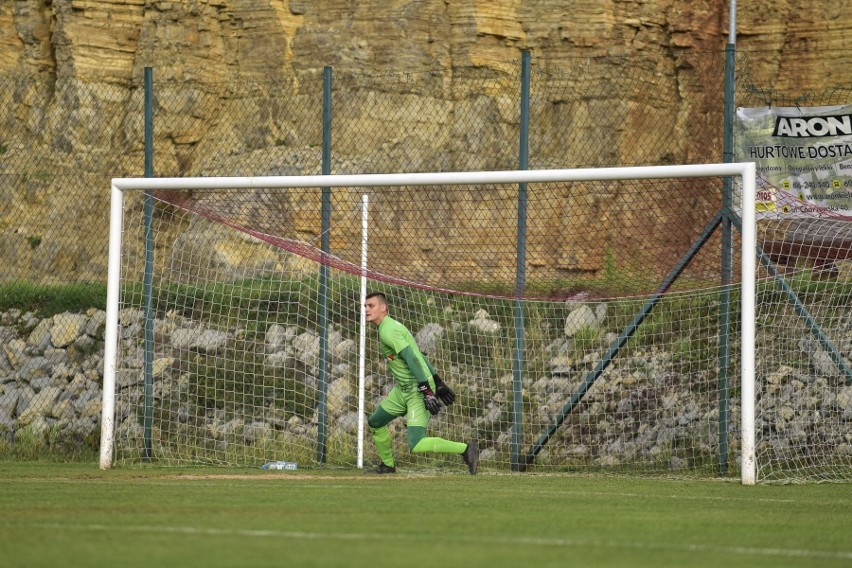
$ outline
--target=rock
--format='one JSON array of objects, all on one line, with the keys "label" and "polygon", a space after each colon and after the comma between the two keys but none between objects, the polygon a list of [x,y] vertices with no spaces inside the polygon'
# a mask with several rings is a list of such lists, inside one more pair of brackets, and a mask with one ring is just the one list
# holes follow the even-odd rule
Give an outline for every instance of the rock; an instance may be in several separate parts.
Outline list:
[{"label": "rock", "polygon": [[17,372],[17,376],[26,381],[31,381],[37,378],[50,376],[49,375],[52,369],[52,363],[47,359],[40,356],[36,356],[25,360]]},{"label": "rock", "polygon": [[[813,368],[817,375],[825,377],[830,377],[839,374],[839,369],[828,352],[820,348],[811,354],[811,361]],[[847,366],[849,363],[847,360]]]},{"label": "rock", "polygon": [[560,338],[553,341],[547,345],[545,349],[548,353],[553,354],[564,355],[568,353],[570,349],[570,341],[564,338]]},{"label": "rock", "polygon": [[73,396],[78,398],[86,391],[87,381],[84,375],[76,371],[73,376],[66,386],[66,392],[71,394]]},{"label": "rock", "polygon": [[201,332],[190,345],[190,347],[197,350],[202,353],[216,353],[226,348],[230,339],[229,333],[223,331],[207,329]]},{"label": "rock", "polygon": [[607,454],[600,457],[597,461],[598,464],[603,467],[611,467],[619,465],[620,463],[619,459],[615,456],[611,454]]},{"label": "rock", "polygon": [[4,414],[10,417],[14,417],[16,413],[19,397],[20,389],[12,383],[8,386],[0,387],[0,414]]},{"label": "rock", "polygon": [[319,347],[320,339],[318,335],[311,331],[307,331],[295,337],[293,344],[296,358],[307,366],[312,367],[317,365],[319,357]]},{"label": "rock", "polygon": [[50,329],[51,341],[53,346],[59,348],[66,347],[74,342],[79,336],[85,332],[87,321],[87,316],[79,314],[66,314],[56,315],[53,320],[53,324]]},{"label": "rock", "polygon": [[176,330],[172,333],[171,340],[172,347],[176,349],[189,349],[198,351],[202,353],[213,353],[218,352],[227,347],[231,337],[229,333],[217,330],[192,328],[182,328]]},{"label": "rock", "polygon": [[476,420],[478,427],[486,428],[490,429],[495,424],[499,421],[501,415],[501,411],[500,407],[496,405],[493,405],[489,408],[488,408],[485,414]]},{"label": "rock", "polygon": [[4,351],[9,363],[13,369],[17,369],[22,365],[26,358],[25,352],[24,351],[26,347],[26,342],[20,339],[16,339],[11,341],[3,346]]},{"label": "rock", "polygon": [[436,323],[427,323],[415,336],[415,340],[422,353],[427,354],[434,353],[437,347],[438,342],[445,332],[445,329],[440,325]]},{"label": "rock", "polygon": [[16,429],[16,422],[14,418],[0,410],[0,441],[6,440],[10,445],[14,442]]},{"label": "rock", "polygon": [[160,379],[164,377],[174,364],[176,360],[174,357],[163,357],[155,359],[152,363],[152,374],[155,379]]},{"label": "rock", "polygon": [[36,392],[29,384],[24,384],[19,386],[19,397],[17,407],[17,414],[19,415],[25,411],[29,406]]},{"label": "rock", "polygon": [[292,347],[288,347],[285,351],[278,351],[267,356],[264,362],[265,366],[272,368],[291,368],[295,360],[295,351]]},{"label": "rock", "polygon": [[124,308],[119,311],[119,325],[122,327],[127,327],[134,324],[142,326],[144,319],[144,310],[133,308]]},{"label": "rock", "polygon": [[67,358],[77,363],[79,363],[83,361],[96,350],[97,346],[95,339],[85,334],[82,334],[74,340],[74,342],[67,348],[66,353]]},{"label": "rock", "polygon": [[174,349],[188,349],[195,344],[201,333],[200,330],[192,328],[181,328],[174,331],[171,336],[171,344]]},{"label": "rock", "polygon": [[143,383],[143,374],[140,370],[124,369],[120,369],[116,371],[116,387],[120,389]]},{"label": "rock", "polygon": [[334,380],[328,387],[327,402],[328,414],[332,416],[338,416],[348,409],[348,402],[353,393],[349,378],[342,378]]},{"label": "rock", "polygon": [[139,421],[136,416],[130,416],[117,423],[116,434],[117,439],[118,438],[140,440],[144,438],[144,432],[142,424]]},{"label": "rock", "polygon": [[591,308],[584,304],[582,304],[572,310],[567,317],[564,329],[564,335],[567,337],[572,337],[580,331],[584,329],[596,329],[598,320]]},{"label": "rock", "polygon": [[474,318],[468,322],[470,325],[481,332],[489,334],[494,334],[499,332],[501,328],[499,323],[490,319],[490,315],[484,309],[480,309],[474,314]]},{"label": "rock", "polygon": [[44,375],[40,375],[29,380],[29,386],[37,393],[49,387],[56,387],[63,389],[66,385],[65,380],[56,380],[46,374]]},{"label": "rock", "polygon": [[330,376],[333,378],[349,377],[351,370],[351,366],[347,363],[339,363],[332,366],[330,370]]},{"label": "rock", "polygon": [[340,416],[337,421],[338,428],[342,431],[351,434],[357,432],[358,422],[358,412],[350,412]]},{"label": "rock", "polygon": [[142,338],[144,330],[142,323],[134,320],[133,322],[126,326],[122,326],[120,333],[120,337],[125,340],[129,340],[135,342]]},{"label": "rock", "polygon": [[95,309],[88,312],[89,319],[86,325],[85,332],[88,336],[101,340],[104,338],[104,334],[106,321],[106,311]]},{"label": "rock", "polygon": [[54,404],[61,394],[63,390],[58,387],[48,387],[35,394],[30,401],[28,407],[19,415],[19,422],[23,425],[29,424],[37,417],[48,416],[52,410]]},{"label": "rock", "polygon": [[76,417],[76,411],[72,401],[68,399],[58,401],[48,412],[48,415],[61,421],[68,422],[73,421]]},{"label": "rock", "polygon": [[53,322],[52,318],[47,318],[40,321],[32,331],[27,340],[27,346],[40,346],[42,353],[45,347],[46,348],[50,341],[50,333],[53,326]]},{"label": "rock", "polygon": [[178,324],[171,320],[154,319],[153,328],[154,341],[158,343],[170,343],[172,334],[178,329]]},{"label": "rock", "polygon": [[566,355],[560,355],[550,360],[549,365],[551,374],[555,376],[568,376],[574,373],[574,359]]},{"label": "rock", "polygon": [[602,326],[607,314],[608,308],[608,303],[598,303],[595,308],[595,316],[597,328],[598,327]]},{"label": "rock", "polygon": [[841,411],[852,411],[852,386],[845,386],[840,388],[836,398],[837,404]]},{"label": "rock", "polygon": [[260,421],[253,421],[245,425],[243,435],[247,443],[260,443],[271,438],[272,437],[273,429],[270,424]]},{"label": "rock", "polygon": [[333,346],[331,350],[332,360],[332,364],[342,363],[340,364],[353,360],[357,355],[357,344],[352,339],[344,339]]},{"label": "rock", "polygon": [[773,385],[779,385],[787,380],[794,372],[794,368],[787,366],[782,366],[777,369],[766,376],[766,382]]},{"label": "rock", "polygon": [[268,329],[264,337],[264,341],[267,353],[274,353],[283,350],[287,345],[297,334],[297,328],[294,326],[285,327],[279,324],[273,324]]},{"label": "rock", "polygon": [[62,384],[69,389],[71,385],[67,384],[75,377],[75,370],[64,363],[60,364],[51,364],[51,378]]},{"label": "rock", "polygon": [[[69,356],[68,351],[64,349],[49,348],[45,350],[43,355],[53,366],[61,366],[69,364]],[[90,350],[85,354],[92,354]]]},{"label": "rock", "polygon": [[14,308],[0,314],[0,325],[7,326],[11,326],[16,324],[20,318],[22,313],[21,310]]},{"label": "rock", "polygon": [[32,331],[42,320],[38,318],[31,312],[26,312],[20,319],[21,324],[24,331],[28,333]]}]

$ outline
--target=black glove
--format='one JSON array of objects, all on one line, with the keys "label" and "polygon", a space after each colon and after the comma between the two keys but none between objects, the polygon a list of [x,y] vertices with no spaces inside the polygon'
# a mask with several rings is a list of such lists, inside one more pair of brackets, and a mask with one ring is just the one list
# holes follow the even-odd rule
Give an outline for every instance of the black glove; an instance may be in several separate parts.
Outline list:
[{"label": "black glove", "polygon": [[427,382],[419,383],[418,390],[424,397],[424,403],[428,411],[433,415],[437,415],[440,411],[440,403],[430,388]]},{"label": "black glove", "polygon": [[436,397],[442,401],[445,406],[449,406],[455,401],[456,397],[453,391],[441,380],[439,376],[435,375],[433,377],[436,387]]}]

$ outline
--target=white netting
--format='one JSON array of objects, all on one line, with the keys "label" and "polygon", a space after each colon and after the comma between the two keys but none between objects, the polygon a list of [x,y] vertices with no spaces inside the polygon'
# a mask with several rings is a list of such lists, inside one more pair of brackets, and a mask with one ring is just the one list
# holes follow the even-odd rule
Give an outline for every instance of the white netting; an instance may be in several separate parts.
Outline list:
[{"label": "white netting", "polygon": [[[370,194],[368,289],[388,295],[391,315],[410,328],[426,356],[459,398],[430,422],[429,433],[458,441],[479,440],[485,470],[600,471],[674,475],[739,476],[739,253],[735,254],[728,335],[719,332],[725,296],[719,283],[721,178],[530,184],[524,295],[516,300],[517,185],[364,188],[334,189],[329,256],[320,252],[320,189],[169,191],[155,201],[151,393],[146,398],[143,312],[144,227],[140,195],[127,200],[122,261],[121,327],[117,377],[115,462],[138,463],[150,447],[151,459],[165,464],[208,463],[256,466],[272,459],[351,467],[356,463],[358,404],[360,194]],[[836,261],[830,274],[816,275],[804,254],[788,280],[796,294],[787,295],[765,268],[759,270],[757,332],[757,451],[759,480],[848,479],[852,469],[848,425],[852,415],[852,390],[791,299],[807,305],[814,324],[847,358],[852,334],[850,283]],[[366,411],[369,415],[393,385],[372,327],[367,335]],[[395,456],[400,466],[463,468],[457,456],[414,457],[407,450],[404,420],[391,423]],[[720,371],[720,342],[730,345],[728,375]],[[779,235],[762,220],[759,244]],[[369,433],[365,442],[367,463],[377,461]],[[328,270],[327,288],[321,298],[321,266]],[[327,310],[328,338],[322,337],[322,306]],[[514,350],[523,331],[521,354]]]},{"label": "white netting", "polygon": [[757,309],[756,366],[757,378],[756,406],[757,460],[759,478],[767,481],[849,480],[852,475],[852,298],[852,217],[810,204],[779,188],[770,188],[774,201],[760,213],[758,244],[764,253],[756,297]]}]

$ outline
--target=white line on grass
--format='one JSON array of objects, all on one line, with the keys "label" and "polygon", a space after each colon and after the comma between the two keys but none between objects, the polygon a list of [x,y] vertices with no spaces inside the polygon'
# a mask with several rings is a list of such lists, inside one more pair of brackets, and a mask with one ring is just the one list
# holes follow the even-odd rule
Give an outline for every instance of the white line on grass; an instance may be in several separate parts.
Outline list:
[{"label": "white line on grass", "polygon": [[[480,544],[504,544],[562,547],[616,548],[642,550],[657,550],[729,554],[743,556],[751,556],[852,560],[852,551],[828,551],[820,550],[739,546],[719,546],[696,544],[666,544],[624,541],[609,539],[572,539],[529,537],[509,537],[451,536],[445,533],[441,538],[445,542]],[[6,528],[34,528],[94,531],[114,531],[144,533],[182,534],[220,537],[225,536],[265,538],[287,538],[299,540],[344,540],[349,541],[384,540],[422,541],[422,535],[349,533],[330,533],[307,531],[290,531],[192,527],[146,526],[122,526],[95,524],[79,525],[54,523],[6,524]]]}]

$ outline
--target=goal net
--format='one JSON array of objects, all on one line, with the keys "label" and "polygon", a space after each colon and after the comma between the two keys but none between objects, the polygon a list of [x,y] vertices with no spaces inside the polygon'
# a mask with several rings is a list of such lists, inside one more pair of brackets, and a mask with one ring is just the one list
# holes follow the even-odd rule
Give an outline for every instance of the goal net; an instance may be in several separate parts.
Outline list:
[{"label": "goal net", "polygon": [[[850,345],[850,284],[838,266],[816,273],[812,259],[785,248],[750,255],[779,232],[733,210],[754,211],[754,171],[751,163],[616,169],[240,178],[116,179],[113,184],[101,467],[140,463],[257,466],[273,460],[294,461],[301,467],[358,467],[378,463],[365,419],[394,385],[372,327],[362,325],[363,290],[384,292],[391,316],[409,328],[423,353],[457,395],[456,402],[431,419],[428,434],[480,445],[485,471],[587,471],[653,475],[741,477],[744,482],[848,478],[852,468],[849,431],[852,403],[844,362]],[[396,464],[404,469],[466,471],[457,456],[409,453],[404,418],[390,424]]]}]

